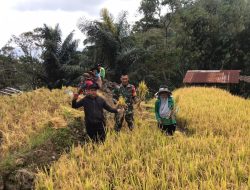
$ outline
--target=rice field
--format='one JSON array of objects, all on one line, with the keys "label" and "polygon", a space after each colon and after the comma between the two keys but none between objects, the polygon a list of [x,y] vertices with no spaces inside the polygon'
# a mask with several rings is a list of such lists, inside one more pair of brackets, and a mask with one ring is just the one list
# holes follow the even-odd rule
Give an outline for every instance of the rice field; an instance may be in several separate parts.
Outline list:
[{"label": "rice field", "polygon": [[15,95],[10,97],[6,96],[1,96],[0,99],[0,159],[4,157],[8,154],[12,153],[18,150],[23,147],[29,146],[29,141],[32,137],[41,132],[44,128],[49,126],[57,128],[63,127],[67,127],[68,122],[72,119],[77,116],[82,116],[82,113],[79,111],[71,109],[71,100],[70,96],[65,93],[66,89],[50,91],[46,89],[39,89],[32,92],[25,93],[20,95]]},{"label": "rice field", "polygon": [[[85,189],[124,189],[128,190],[137,189],[146,189],[150,190],[167,189],[218,189],[222,190],[230,189],[245,190],[250,189],[250,101],[234,96],[227,92],[216,88],[197,88],[193,87],[179,89],[174,92],[174,97],[178,108],[177,119],[179,126],[179,130],[175,133],[174,137],[169,137],[160,132],[156,125],[153,109],[155,100],[142,104],[142,109],[136,112],[135,122],[136,126],[135,130],[131,132],[125,128],[118,134],[116,134],[111,130],[113,122],[108,122],[110,128],[106,142],[100,145],[89,143],[82,146],[73,147],[69,154],[65,154],[47,170],[41,168],[37,175],[35,185],[35,189],[46,189],[50,190],[55,189]],[[69,103],[65,100],[59,104]],[[51,97],[54,102],[56,98]],[[27,102],[24,106],[28,106]]]}]

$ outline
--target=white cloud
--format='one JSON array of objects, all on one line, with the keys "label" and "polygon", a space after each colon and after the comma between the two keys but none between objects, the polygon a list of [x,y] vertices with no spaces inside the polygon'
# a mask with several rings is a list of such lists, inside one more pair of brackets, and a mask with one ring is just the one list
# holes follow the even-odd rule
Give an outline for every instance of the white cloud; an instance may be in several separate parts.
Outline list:
[{"label": "white cloud", "polygon": [[34,28],[43,26],[43,24],[46,24],[53,27],[58,23],[62,31],[63,37],[64,37],[72,31],[75,30],[75,38],[82,39],[84,38],[83,34],[78,30],[76,25],[77,21],[80,17],[85,16],[88,18],[92,18],[90,16],[83,12],[68,12],[57,10],[59,11],[38,11],[34,12],[30,11],[21,12],[17,11],[11,11],[10,14],[6,15],[5,18],[0,20],[0,26],[4,26],[1,31],[0,41],[0,45],[1,47],[10,39],[11,35],[18,35],[24,32],[33,30]]},{"label": "white cloud", "polygon": [[132,22],[133,22],[139,19],[139,16],[137,12],[138,9],[140,4],[140,0],[107,0],[101,5],[103,9],[104,7],[108,9],[115,17],[123,10],[123,11],[127,11],[129,13],[128,18],[129,21]]},{"label": "white cloud", "polygon": [[15,10],[26,11],[48,10],[54,10],[73,11],[86,11],[90,13],[95,14],[98,12],[98,9],[99,5],[105,0],[90,0],[92,1],[86,0],[70,0],[72,1],[66,0],[20,0],[13,7]]},{"label": "white cloud", "polygon": [[[21,2],[27,2],[27,0],[14,0],[8,1],[4,0],[0,0],[0,24],[1,28],[0,43],[0,48],[5,45],[12,35],[18,35],[24,32],[30,31],[37,27],[41,27],[45,24],[54,27],[58,22],[62,31],[63,37],[66,37],[71,31],[75,30],[75,38],[78,39],[83,40],[84,36],[78,29],[76,25],[79,18],[84,16],[88,19],[98,19],[100,9],[106,7],[115,17],[123,10],[128,11],[129,15],[128,20],[132,22],[138,19],[136,16],[136,12],[139,6],[140,0],[102,0],[104,2],[100,4],[101,0],[93,0],[88,2],[99,2],[99,6],[95,7],[97,13],[93,15],[93,11],[64,11],[59,9],[53,10],[49,10],[23,11],[12,9]],[[83,46],[81,41],[80,47],[84,47]],[[43,0],[43,2],[47,2],[47,0]]]}]

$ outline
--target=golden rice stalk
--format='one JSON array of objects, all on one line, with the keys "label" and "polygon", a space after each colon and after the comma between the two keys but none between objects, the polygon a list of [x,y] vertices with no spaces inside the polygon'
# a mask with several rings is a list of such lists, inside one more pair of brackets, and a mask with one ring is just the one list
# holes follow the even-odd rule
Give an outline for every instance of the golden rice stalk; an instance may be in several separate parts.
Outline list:
[{"label": "golden rice stalk", "polygon": [[139,83],[138,92],[138,98],[142,101],[144,101],[147,93],[149,92],[149,90],[145,82],[146,81],[142,81]]},{"label": "golden rice stalk", "polygon": [[121,96],[120,96],[117,103],[118,106],[122,107],[126,106],[126,104],[125,99]]},{"label": "golden rice stalk", "polygon": [[63,118],[59,117],[55,117],[50,119],[49,123],[51,127],[57,129],[62,128],[66,128],[68,124],[67,123]]},{"label": "golden rice stalk", "polygon": [[141,102],[144,101],[145,101],[146,96],[149,91],[149,90],[145,82],[146,81],[142,81],[139,83],[138,90],[138,96],[137,94],[138,100],[138,107],[140,107]]},{"label": "golden rice stalk", "polygon": [[[193,88],[184,88],[176,90],[173,94],[176,103],[182,112],[178,112],[177,125],[191,134],[180,131],[175,132],[174,137],[169,138],[156,127],[155,115],[153,109],[155,105],[155,98],[141,105],[142,111],[135,110],[135,129],[133,133],[121,132],[118,139],[116,134],[109,132],[105,143],[101,145],[97,144],[89,143],[71,149],[70,153],[62,155],[59,160],[52,164],[49,170],[40,169],[35,180],[35,189],[60,189],[64,190],[73,189],[110,189],[110,183],[113,189],[137,189],[141,187],[147,189],[249,189],[250,182],[249,178],[250,164],[249,148],[250,130],[250,100],[246,100],[219,89],[209,88],[191,87]],[[107,127],[113,127],[112,119],[108,119]],[[10,142],[12,140],[11,136],[7,136]]]}]

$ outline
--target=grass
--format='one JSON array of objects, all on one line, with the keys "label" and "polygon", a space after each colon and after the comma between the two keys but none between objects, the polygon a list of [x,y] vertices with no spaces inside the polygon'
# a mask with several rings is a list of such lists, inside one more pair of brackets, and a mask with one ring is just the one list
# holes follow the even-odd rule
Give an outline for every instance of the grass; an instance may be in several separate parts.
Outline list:
[{"label": "grass", "polygon": [[[67,89],[57,90],[50,91],[46,89],[39,89],[35,91],[22,94],[10,97],[2,96],[0,100],[0,176],[11,172],[19,168],[31,167],[35,169],[37,168],[36,164],[40,165],[45,164],[45,165],[49,164],[51,155],[54,152],[59,155],[67,149],[69,149],[76,140],[70,128],[79,126],[79,120],[82,116],[81,112],[71,108],[71,98],[65,92],[65,90],[72,90],[72,88]],[[48,151],[52,151],[41,157],[37,156],[40,149],[46,149],[46,145]],[[54,147],[49,147],[47,146],[56,146]]]},{"label": "grass", "polygon": [[[42,146],[49,146],[45,144],[49,141],[51,141],[54,147],[55,145],[57,149],[53,151],[58,151],[61,153],[63,152],[65,148],[68,148],[72,146],[74,142],[74,138],[71,133],[70,129],[66,128],[60,129],[54,129],[50,127],[46,127],[40,133],[36,135],[31,137],[27,143],[26,144],[28,145],[17,150],[16,152],[7,154],[0,162],[0,175],[2,171],[3,172],[6,172],[5,173],[13,170],[17,168],[18,167],[25,167],[24,165],[19,163],[20,158],[23,160],[26,156],[27,155],[32,154],[32,151]],[[28,164],[32,164],[30,163],[25,163]]]},{"label": "grass", "polygon": [[21,148],[17,151],[14,153],[10,153],[5,155],[4,160],[3,158],[0,162],[0,171],[9,171],[13,169],[18,165],[17,161],[19,157],[26,154],[37,147],[41,145],[53,136],[54,130],[50,128],[45,128],[41,133],[37,135],[32,137],[27,143],[27,146]]},{"label": "grass", "polygon": [[[185,129],[188,133],[184,133],[176,132],[175,137],[168,137],[161,133],[156,125],[152,111],[154,100],[141,105],[145,109],[135,115],[136,129],[132,132],[125,130],[117,135],[111,131],[108,134],[107,141],[102,145],[98,145],[90,143],[72,148],[69,154],[65,154],[46,171],[42,170],[37,174],[36,184],[35,189],[148,189],[238,189],[250,189],[250,116],[250,101],[232,95],[225,91],[213,88],[183,88],[174,92],[174,96],[179,108],[177,119],[181,127]],[[109,121],[109,126],[114,124]]]},{"label": "grass", "polygon": [[71,109],[71,98],[65,93],[65,89],[61,90],[56,90],[50,91],[46,89],[38,89],[38,90],[10,97],[3,96],[0,100],[0,119],[1,123],[0,128],[1,137],[0,150],[0,159],[2,159],[8,154],[17,152],[24,147],[31,146],[29,143],[33,144],[32,139],[44,130],[48,126],[55,128],[62,128],[67,127],[68,123],[73,120],[77,117],[81,117],[82,113],[78,111]]}]

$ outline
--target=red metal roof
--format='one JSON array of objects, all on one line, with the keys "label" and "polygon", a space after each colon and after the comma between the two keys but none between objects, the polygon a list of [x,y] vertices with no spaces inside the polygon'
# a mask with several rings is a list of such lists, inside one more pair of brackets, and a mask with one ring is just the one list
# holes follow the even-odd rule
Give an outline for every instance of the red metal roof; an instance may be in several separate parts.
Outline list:
[{"label": "red metal roof", "polygon": [[240,70],[188,70],[185,77],[183,80],[183,83],[218,83],[225,84],[232,83],[236,84],[239,83]]}]

